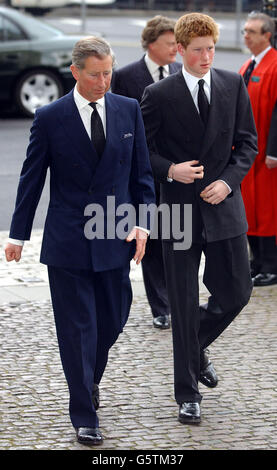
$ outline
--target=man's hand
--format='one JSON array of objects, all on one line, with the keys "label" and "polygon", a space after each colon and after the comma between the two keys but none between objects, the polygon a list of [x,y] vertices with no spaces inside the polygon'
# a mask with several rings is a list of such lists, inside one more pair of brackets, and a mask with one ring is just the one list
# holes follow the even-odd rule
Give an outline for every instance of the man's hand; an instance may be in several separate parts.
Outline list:
[{"label": "man's hand", "polygon": [[23,246],[16,245],[11,243],[9,243],[6,245],[5,252],[7,262],[15,260],[17,262],[21,259],[21,255],[23,247]]},{"label": "man's hand", "polygon": [[229,192],[228,186],[222,181],[217,180],[206,187],[200,194],[200,195],[205,202],[215,205],[219,204],[221,202],[228,196]]},{"label": "man's hand", "polygon": [[127,243],[133,240],[134,239],[136,239],[136,250],[135,254],[133,258],[136,262],[136,265],[140,263],[145,253],[146,244],[147,240],[148,234],[144,231],[135,227],[134,227],[126,239]]},{"label": "man's hand", "polygon": [[266,156],[265,163],[268,169],[272,169],[277,168],[277,159],[273,159],[268,157],[269,156]]},{"label": "man's hand", "polygon": [[195,179],[202,179],[204,175],[204,168],[202,165],[198,166],[194,166],[200,162],[196,160],[192,160],[192,161],[183,162],[175,165],[174,168],[174,180],[178,181],[179,182],[187,184],[193,183]]}]

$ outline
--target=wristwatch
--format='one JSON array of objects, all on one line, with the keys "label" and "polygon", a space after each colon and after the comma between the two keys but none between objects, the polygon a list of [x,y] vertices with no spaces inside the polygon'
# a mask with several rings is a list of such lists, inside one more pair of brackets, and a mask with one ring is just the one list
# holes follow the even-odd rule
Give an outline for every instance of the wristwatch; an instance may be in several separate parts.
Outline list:
[{"label": "wristwatch", "polygon": [[173,176],[175,163],[172,163],[170,167],[169,167],[167,179],[167,182],[172,183],[174,181]]}]

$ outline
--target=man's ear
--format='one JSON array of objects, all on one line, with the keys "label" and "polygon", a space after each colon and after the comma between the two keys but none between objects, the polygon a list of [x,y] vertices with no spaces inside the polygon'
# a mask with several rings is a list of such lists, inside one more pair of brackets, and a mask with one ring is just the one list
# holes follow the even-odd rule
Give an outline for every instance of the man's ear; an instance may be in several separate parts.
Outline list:
[{"label": "man's ear", "polygon": [[265,33],[264,34],[264,35],[269,42],[272,43],[272,33],[271,32],[267,32]]},{"label": "man's ear", "polygon": [[78,80],[79,76],[79,70],[77,66],[76,68],[76,66],[72,64],[70,67],[70,69],[72,73],[72,74],[76,81]]},{"label": "man's ear", "polygon": [[178,51],[181,56],[185,55],[184,54],[184,50],[185,50],[184,46],[180,43],[178,43],[177,46]]}]

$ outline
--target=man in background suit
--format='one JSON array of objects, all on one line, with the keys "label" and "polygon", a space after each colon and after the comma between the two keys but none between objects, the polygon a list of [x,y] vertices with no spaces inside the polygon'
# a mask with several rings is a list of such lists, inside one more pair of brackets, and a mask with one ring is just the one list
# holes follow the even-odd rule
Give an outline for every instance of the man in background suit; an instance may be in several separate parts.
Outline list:
[{"label": "man in background suit", "polygon": [[[138,264],[143,257],[147,236],[148,225],[138,228],[135,219],[133,229],[126,239],[115,234],[107,235],[107,224],[113,214],[109,213],[107,197],[113,198],[115,213],[122,204],[129,203],[138,211],[139,205],[155,202],[154,186],[140,108],[137,101],[109,93],[114,58],[110,47],[103,39],[92,37],[80,40],[74,47],[71,70],[77,84],[69,94],[49,105],[37,110],[31,132],[30,141],[21,174],[16,203],[11,225],[9,242],[6,248],[7,261],[20,260],[23,241],[29,239],[36,208],[44,185],[47,169],[50,168],[50,198],[41,251],[41,262],[47,265],[54,313],[61,358],[70,393],[70,417],[80,443],[91,445],[101,444],[103,439],[100,430],[96,411],[99,405],[99,385],[107,363],[109,350],[121,332],[127,320],[132,298],[132,294],[129,276],[129,265],[132,255]],[[93,207],[101,212],[94,225],[88,217],[92,215]],[[93,227],[101,234],[95,238],[92,231]]]},{"label": "man in background suit", "polygon": [[[175,34],[179,52],[184,60],[182,70],[162,81],[146,88],[141,104],[154,176],[161,182],[161,203],[167,203],[173,209],[173,205],[179,204],[182,225],[191,222],[184,219],[183,205],[188,204],[192,209],[192,244],[188,250],[175,250],[173,233],[169,240],[163,240],[163,248],[172,322],[174,361],[175,397],[179,407],[179,422],[184,423],[199,423],[201,419],[200,403],[202,398],[198,386],[203,366],[203,350],[217,338],[248,302],[252,289],[246,239],[247,223],[239,185],[250,168],[257,152],[255,127],[248,95],[242,77],[237,74],[217,69],[211,69],[219,29],[211,17],[198,13],[183,15],[176,23]],[[205,267],[203,280],[210,294],[207,304],[199,306],[199,266],[202,252],[205,252]]]},{"label": "man in background suit", "polygon": [[[145,87],[166,77],[178,71],[183,66],[179,63],[176,63],[177,45],[174,34],[175,21],[160,15],[158,15],[148,21],[142,32],[141,39],[143,49],[146,51],[144,56],[139,60],[113,72],[112,85],[112,92],[134,98],[140,102],[144,91]],[[142,269],[145,288],[147,297],[152,311],[154,328],[166,329],[170,327],[169,314],[170,310],[169,305],[165,278],[161,239],[148,239],[145,256],[142,261]],[[159,182],[155,185],[157,204],[159,204]]]},{"label": "man in background suit", "polygon": [[244,77],[248,90],[258,134],[258,144],[259,152],[251,169],[242,182],[242,194],[246,210],[248,225],[248,238],[251,254],[251,269],[254,286],[265,286],[277,284],[277,52],[273,45],[275,26],[273,18],[263,13],[253,12],[248,15],[244,28],[244,37],[245,43],[252,53],[252,57],[242,66],[240,72]]}]

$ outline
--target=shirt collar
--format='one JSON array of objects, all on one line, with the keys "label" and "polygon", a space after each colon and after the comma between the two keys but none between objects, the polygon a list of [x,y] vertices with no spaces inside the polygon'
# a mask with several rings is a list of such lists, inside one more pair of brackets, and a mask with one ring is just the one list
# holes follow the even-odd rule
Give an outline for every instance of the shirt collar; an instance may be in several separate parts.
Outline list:
[{"label": "shirt collar", "polygon": [[[198,81],[201,79],[198,77],[196,77],[188,72],[187,71],[183,65],[182,70],[182,72],[187,85],[190,91],[192,92],[198,83]],[[211,74],[210,70],[201,78],[205,81],[209,88],[210,88],[211,82]]]},{"label": "shirt collar", "polygon": [[257,66],[260,63],[263,58],[272,47],[273,46],[269,46],[259,54],[256,56],[252,55],[252,60],[255,60]]},{"label": "shirt collar", "polygon": [[[147,52],[145,55],[145,61],[151,75],[155,73],[159,68],[159,65],[152,60],[149,56]],[[168,74],[169,72],[169,65],[167,64],[163,66],[163,67]]]},{"label": "shirt collar", "polygon": [[[85,98],[78,92],[77,88],[77,84],[76,83],[73,93],[75,102],[78,109],[79,111],[88,105],[89,105],[90,101]],[[103,95],[103,97],[95,101],[101,106],[104,107],[105,102],[105,98]]]}]

